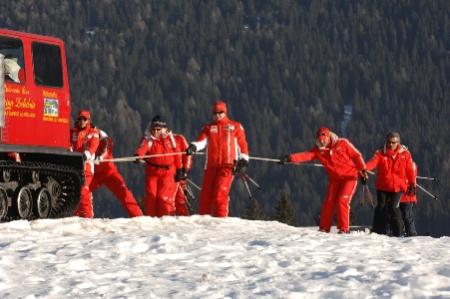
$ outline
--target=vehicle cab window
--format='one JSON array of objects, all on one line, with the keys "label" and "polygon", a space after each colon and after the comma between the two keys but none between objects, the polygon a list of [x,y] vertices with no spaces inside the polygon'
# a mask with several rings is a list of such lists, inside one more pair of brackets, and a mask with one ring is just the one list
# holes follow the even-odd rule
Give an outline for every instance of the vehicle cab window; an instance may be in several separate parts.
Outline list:
[{"label": "vehicle cab window", "polygon": [[6,82],[20,83],[24,83],[25,81],[24,61],[23,56],[23,48],[22,41],[18,39],[0,36],[0,52],[4,57],[4,73]]},{"label": "vehicle cab window", "polygon": [[59,47],[55,45],[46,44],[37,42],[33,42],[32,45],[33,60],[34,72],[34,79],[36,84],[39,85],[54,87],[63,87],[63,80],[61,60],[61,51]]}]

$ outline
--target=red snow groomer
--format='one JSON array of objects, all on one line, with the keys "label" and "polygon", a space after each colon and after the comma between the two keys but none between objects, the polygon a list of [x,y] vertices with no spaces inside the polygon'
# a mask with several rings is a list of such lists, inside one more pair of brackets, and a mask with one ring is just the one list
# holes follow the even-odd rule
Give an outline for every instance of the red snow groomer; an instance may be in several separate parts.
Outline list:
[{"label": "red snow groomer", "polygon": [[81,154],[70,152],[70,119],[71,103],[65,50],[63,41],[56,38],[8,30],[0,29],[0,221],[8,221],[18,219],[57,218],[71,215],[79,203],[80,189],[83,179],[83,159]]}]

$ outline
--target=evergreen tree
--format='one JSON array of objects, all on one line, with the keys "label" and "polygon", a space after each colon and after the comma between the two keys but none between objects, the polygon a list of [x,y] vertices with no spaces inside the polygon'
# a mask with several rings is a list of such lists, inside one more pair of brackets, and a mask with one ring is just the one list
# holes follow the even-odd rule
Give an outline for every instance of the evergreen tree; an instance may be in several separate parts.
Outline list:
[{"label": "evergreen tree", "polygon": [[243,217],[244,219],[255,220],[265,220],[268,218],[267,217],[264,212],[257,200],[253,199],[252,199],[251,203],[247,209],[246,212]]},{"label": "evergreen tree", "polygon": [[285,192],[283,192],[277,203],[275,220],[292,226],[296,226],[297,224],[296,214],[293,203],[289,200],[289,195]]}]

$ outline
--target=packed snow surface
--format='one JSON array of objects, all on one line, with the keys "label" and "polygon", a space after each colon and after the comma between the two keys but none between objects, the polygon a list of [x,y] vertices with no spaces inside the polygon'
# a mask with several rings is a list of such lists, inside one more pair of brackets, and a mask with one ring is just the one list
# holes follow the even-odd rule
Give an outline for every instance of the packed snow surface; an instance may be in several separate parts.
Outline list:
[{"label": "packed snow surface", "polygon": [[450,298],[450,243],[448,237],[434,238],[429,237],[393,238],[360,231],[345,235],[319,233],[314,227],[292,227],[276,222],[251,221],[234,218],[221,219],[202,216],[153,218],[145,217],[130,219],[100,219],[88,220],[74,217],[56,220],[20,221],[0,224],[0,298],[384,298]]}]

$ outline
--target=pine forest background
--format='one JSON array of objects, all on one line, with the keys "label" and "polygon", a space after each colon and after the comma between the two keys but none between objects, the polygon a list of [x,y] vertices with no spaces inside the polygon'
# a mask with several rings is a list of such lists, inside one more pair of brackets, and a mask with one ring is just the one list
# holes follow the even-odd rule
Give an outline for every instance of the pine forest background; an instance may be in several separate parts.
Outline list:
[{"label": "pine forest background", "polygon": [[[228,102],[231,116],[245,126],[252,156],[275,158],[286,153],[312,148],[315,130],[320,126],[329,126],[338,134],[350,139],[368,160],[383,142],[387,131],[398,130],[418,165],[420,175],[438,177],[440,184],[424,181],[419,182],[430,191],[439,195],[439,200],[435,201],[419,191],[419,203],[416,210],[419,234],[450,235],[450,194],[448,186],[450,177],[450,101],[449,86],[450,64],[450,2],[445,0],[427,1],[303,1],[281,0],[218,1],[170,0],[161,1],[127,0],[17,0],[0,2],[0,27],[59,37],[66,42],[74,116],[79,107],[91,109],[95,123],[115,139],[115,157],[132,155],[147,124],[155,114],[161,114],[175,132],[183,133],[189,140],[195,139],[203,124],[211,120],[210,105],[220,97]],[[235,180],[231,202],[231,216],[265,219],[277,219],[296,225],[314,225],[325,193],[326,179],[323,169],[305,166],[279,166],[274,163],[253,161],[248,173],[262,186],[262,191],[252,190],[256,201],[250,202],[241,182]],[[96,217],[117,217],[126,215],[119,204],[107,190],[94,193]],[[142,202],[144,170],[133,163],[123,163],[118,166],[136,197]],[[371,223],[373,208],[359,205],[359,191],[352,202],[353,224],[367,225]],[[191,177],[197,184],[201,182],[203,158],[198,157]],[[371,189],[375,195],[374,184],[372,178]]]}]

